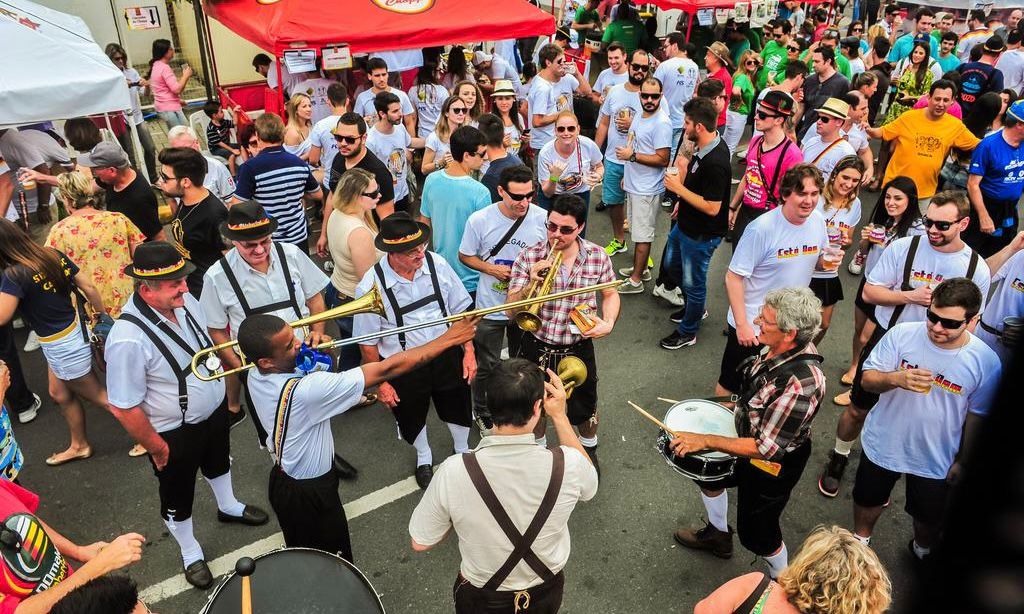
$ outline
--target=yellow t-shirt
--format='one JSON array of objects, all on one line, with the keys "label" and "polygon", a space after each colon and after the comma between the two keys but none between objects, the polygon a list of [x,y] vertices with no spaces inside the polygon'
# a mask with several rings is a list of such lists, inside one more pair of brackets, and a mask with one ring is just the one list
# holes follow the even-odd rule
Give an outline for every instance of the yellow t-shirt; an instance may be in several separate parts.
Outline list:
[{"label": "yellow t-shirt", "polygon": [[900,175],[910,177],[916,184],[919,198],[929,198],[934,195],[940,170],[952,147],[971,151],[980,142],[961,121],[947,113],[937,120],[928,119],[926,109],[915,109],[905,112],[893,121],[881,127],[882,138],[887,141],[895,140],[896,144],[884,178],[885,183]]}]

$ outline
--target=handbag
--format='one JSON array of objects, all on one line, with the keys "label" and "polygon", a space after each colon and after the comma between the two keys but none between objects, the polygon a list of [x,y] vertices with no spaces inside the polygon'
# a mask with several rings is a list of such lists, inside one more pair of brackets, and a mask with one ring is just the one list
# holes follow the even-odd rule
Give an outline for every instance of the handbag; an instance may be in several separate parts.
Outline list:
[{"label": "handbag", "polygon": [[77,286],[73,285],[80,320],[83,331],[83,336],[90,346],[94,364],[100,372],[106,372],[105,349],[105,343],[115,321],[111,316],[105,313],[100,314],[96,322],[90,326],[85,307],[87,299]]}]

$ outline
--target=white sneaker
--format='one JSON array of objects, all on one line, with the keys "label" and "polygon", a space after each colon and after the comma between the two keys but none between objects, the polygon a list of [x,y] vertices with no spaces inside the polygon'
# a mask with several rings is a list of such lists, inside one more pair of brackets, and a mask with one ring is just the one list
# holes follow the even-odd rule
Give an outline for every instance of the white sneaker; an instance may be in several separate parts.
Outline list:
[{"label": "white sneaker", "polygon": [[41,398],[37,395],[33,393],[33,404],[27,409],[18,413],[18,421],[22,424],[27,424],[35,419],[41,406]]},{"label": "white sneaker", "polygon": [[[632,276],[634,269],[633,265],[629,267],[621,268],[618,270],[619,274],[625,277],[629,277]],[[649,268],[645,268],[641,276],[641,280],[644,282],[649,282],[652,280],[652,276],[651,272]]]},{"label": "white sneaker", "polygon": [[673,306],[681,307],[685,305],[685,300],[678,289],[675,291],[671,291],[665,288],[663,284],[657,284],[651,293],[655,296],[661,298]]},{"label": "white sneaker", "polygon": [[25,345],[23,349],[26,352],[31,352],[40,349],[41,345],[39,341],[38,335],[34,331],[30,331]]},{"label": "white sneaker", "polygon": [[617,289],[619,294],[639,294],[644,292],[644,286],[643,282],[633,282],[630,278],[626,278],[623,282]]},{"label": "white sneaker", "polygon": [[16,318],[12,321],[12,325],[13,329],[21,329],[25,327],[25,325],[24,321],[20,318]]}]

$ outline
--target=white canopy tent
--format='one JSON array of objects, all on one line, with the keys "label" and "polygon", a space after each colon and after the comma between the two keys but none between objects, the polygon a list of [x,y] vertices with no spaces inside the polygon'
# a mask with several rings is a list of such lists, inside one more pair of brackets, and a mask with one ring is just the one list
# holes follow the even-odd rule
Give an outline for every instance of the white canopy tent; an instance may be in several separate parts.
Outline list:
[{"label": "white canopy tent", "polygon": [[0,0],[0,56],[5,57],[4,70],[0,72],[0,128],[91,115],[130,110],[129,90],[123,74],[110,61],[93,39],[88,27],[80,18],[53,10],[27,0]]}]

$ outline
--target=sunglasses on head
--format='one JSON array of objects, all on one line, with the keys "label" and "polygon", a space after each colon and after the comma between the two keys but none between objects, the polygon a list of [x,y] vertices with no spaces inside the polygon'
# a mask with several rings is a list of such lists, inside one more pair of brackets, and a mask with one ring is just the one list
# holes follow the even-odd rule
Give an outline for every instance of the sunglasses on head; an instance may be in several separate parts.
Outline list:
[{"label": "sunglasses on head", "polygon": [[531,191],[525,194],[516,194],[511,192],[505,191],[510,200],[517,202],[521,202],[524,200],[532,200],[536,193],[536,191]]},{"label": "sunglasses on head", "polygon": [[555,224],[551,222],[547,222],[546,227],[547,231],[551,233],[558,233],[562,235],[567,235],[571,234],[577,230],[579,226],[570,227],[566,226],[562,226]]},{"label": "sunglasses on head", "polygon": [[381,193],[380,189],[369,192],[362,192],[362,196],[372,199],[376,199],[380,197]]},{"label": "sunglasses on head", "polygon": [[339,143],[350,144],[354,144],[358,142],[361,136],[354,136],[335,135],[335,140]]},{"label": "sunglasses on head", "polygon": [[662,94],[660,93],[640,93],[639,96],[642,100],[657,100],[661,98]]},{"label": "sunglasses on head", "polygon": [[645,71],[649,70],[649,65],[645,64],[630,63],[630,67],[634,70],[639,71]]},{"label": "sunglasses on head", "polygon": [[940,221],[925,217],[923,221],[924,226],[929,229],[934,227],[943,232],[947,231],[955,224],[961,221],[963,217],[955,221]]},{"label": "sunglasses on head", "polygon": [[571,126],[557,126],[556,131],[560,133],[569,132],[576,132],[579,127],[570,125]]},{"label": "sunglasses on head", "polygon": [[959,320],[941,317],[935,313],[929,308],[926,315],[929,322],[933,324],[938,324],[943,328],[949,330],[954,330],[966,324],[970,318]]}]

